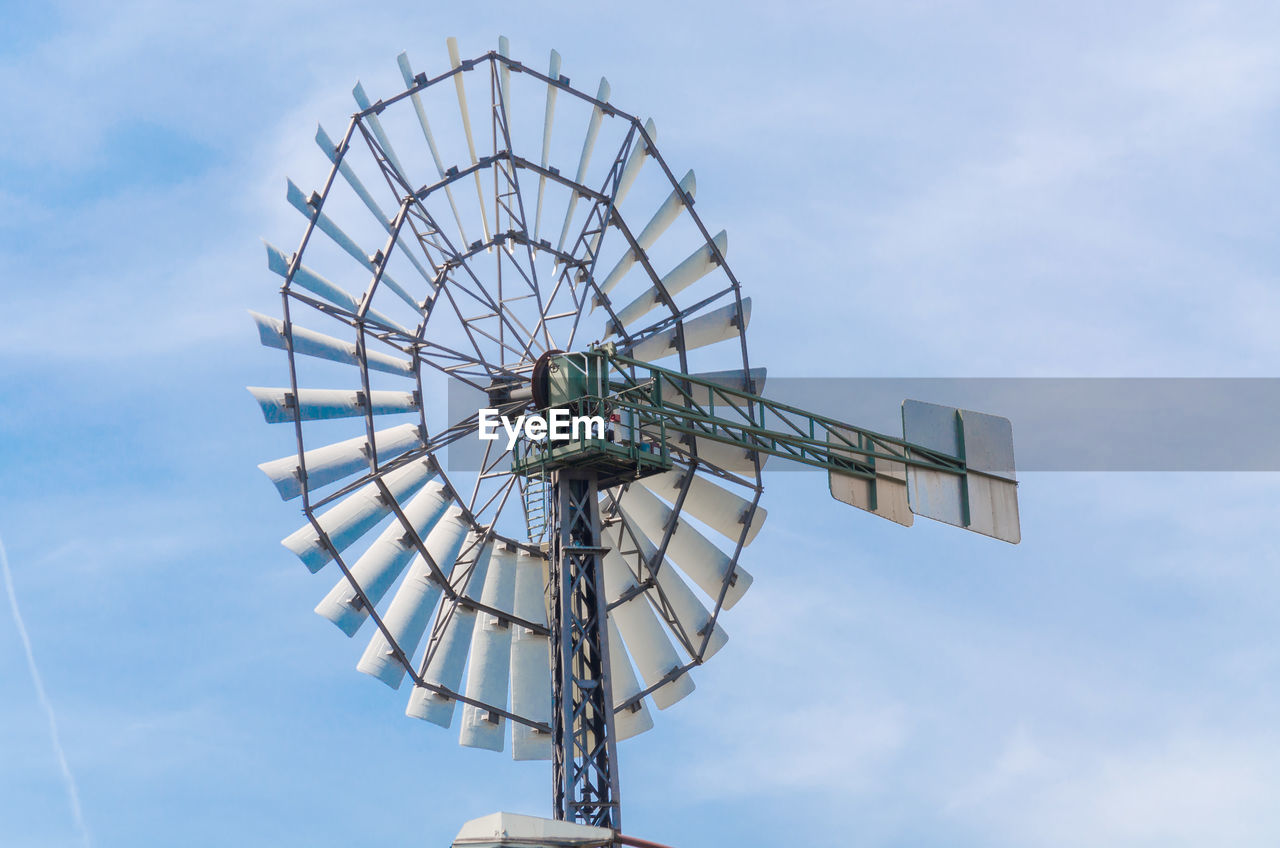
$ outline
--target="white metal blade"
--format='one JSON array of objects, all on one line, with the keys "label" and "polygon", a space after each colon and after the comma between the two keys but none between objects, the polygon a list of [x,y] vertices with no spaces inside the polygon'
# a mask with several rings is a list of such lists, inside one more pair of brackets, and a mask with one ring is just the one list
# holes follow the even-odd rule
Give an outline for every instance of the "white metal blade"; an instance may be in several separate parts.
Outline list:
[{"label": "white metal blade", "polygon": [[[443,161],[439,153],[429,121],[419,93],[415,91],[410,96],[422,130],[427,142],[440,179],[444,179],[446,175]],[[463,248],[469,243],[450,185],[445,185],[444,190],[457,224]],[[415,84],[414,75],[406,53],[402,52],[396,58],[406,86],[412,88]]]},{"label": "white metal blade", "polygon": [[[711,620],[710,613],[669,562],[664,561],[655,576],[657,590],[651,589],[646,593],[656,609],[660,610],[659,592],[665,598],[675,620],[696,651],[700,646]],[[646,562],[651,561],[656,553],[656,546],[635,524],[625,511],[621,513],[626,524],[638,542],[638,546]],[[727,643],[728,637],[717,621],[711,632],[711,636],[702,658],[705,662]]]},{"label": "white metal blade", "polygon": [[[390,512],[390,508],[383,502],[380,488],[373,482],[346,496],[315,519],[325,532],[335,550],[343,551],[370,530]],[[428,459],[416,459],[386,474],[382,480],[398,503],[416,492],[436,475]],[[312,573],[316,572],[334,557],[322,542],[314,526],[307,524],[282,541],[282,545],[297,555]]]},{"label": "white metal blade", "polygon": [[364,416],[368,412],[374,415],[408,413],[418,409],[419,403],[414,393],[377,390],[370,392],[370,403],[364,402],[364,393],[356,390],[299,389],[296,399],[291,389],[280,387],[246,387],[259,403],[267,423],[281,423],[292,422],[299,418],[304,421],[356,417]]},{"label": "white metal blade", "polygon": [[[755,473],[754,454],[742,448],[705,438],[669,432],[667,440],[668,446],[679,455],[691,455],[690,447],[696,445],[698,458],[701,462],[735,474],[751,475]],[[732,421],[746,421],[738,411],[739,405],[730,403],[730,398],[709,388],[691,385],[680,390],[670,380],[664,385],[662,396],[665,403],[677,405],[700,405]],[[757,394],[762,393],[767,379],[767,368],[753,368],[748,372],[738,369],[693,373],[694,377],[721,387]],[[766,453],[758,453],[760,467],[764,467],[771,456]],[[652,435],[658,433],[658,428],[646,425],[645,432]]]},{"label": "white metal blade", "polygon": [[[344,231],[326,214],[313,208],[298,186],[291,179],[287,181],[287,199],[290,204],[308,219],[314,219],[318,228],[372,274],[378,270],[371,256],[361,249],[348,234]],[[380,279],[380,285],[385,285],[406,303],[416,310],[421,310],[421,304],[414,299],[411,294],[384,269]]]},{"label": "white metal blade", "polygon": [[[751,584],[753,577],[739,565],[734,566],[730,557],[699,532],[685,522],[674,518],[672,510],[643,486],[629,486],[619,499],[622,510],[655,545],[662,539],[666,529],[675,520],[666,555],[711,598],[716,599],[724,591],[723,609],[730,609],[739,601]],[[730,584],[726,590],[724,586],[726,580]]]},{"label": "white metal blade", "polygon": [[743,543],[744,548],[753,541],[767,515],[767,511],[758,505],[752,513],[752,502],[708,479],[683,469],[676,469],[662,474],[644,478],[639,483],[672,504],[676,502],[686,478],[692,474],[688,492],[682,504],[682,510],[736,543],[743,531],[748,515],[752,515]]},{"label": "white metal blade", "polygon": [[[305,266],[299,266],[293,279],[298,284],[321,297],[336,305],[342,306],[354,313],[359,310],[359,301],[352,295],[340,287],[317,274]],[[268,256],[268,268],[282,277],[287,276],[290,260],[281,250],[265,242]]]},{"label": "white metal blade", "polygon": [[[642,689],[628,658],[626,647],[613,618],[609,616],[606,620],[609,659],[614,705],[614,709],[639,693]],[[644,699],[614,714],[615,735],[619,741],[627,739],[653,728],[653,718]]]},{"label": "white metal blade", "polygon": [[[751,476],[756,472],[755,457],[758,457],[761,469],[765,466],[771,455],[763,452],[757,454],[740,447],[700,437],[690,437],[686,434],[669,434],[667,441],[668,446],[674,453],[688,455],[692,461],[690,445],[696,446],[698,461],[733,474]],[[645,427],[645,432],[656,433],[656,428]]]},{"label": "white metal blade", "polygon": [[[704,382],[712,383],[716,387],[756,394],[763,393],[767,378],[767,369],[760,367],[745,372],[742,368],[692,373],[690,376]],[[685,405],[686,400],[702,406],[726,407],[732,398],[713,389],[694,385],[678,387],[668,380],[664,385],[662,396],[666,403]],[[735,409],[740,408],[741,404],[732,404],[731,412]]]},{"label": "white metal blade", "polygon": [[[639,172],[648,153],[648,149],[642,138],[638,138],[634,143],[619,179],[618,189],[613,201],[614,209],[618,208],[626,197]],[[592,236],[590,247],[590,254],[594,256],[605,233],[603,229]],[[656,126],[650,118],[645,125],[645,129],[651,139],[656,138]]]},{"label": "white metal blade", "polygon": [[[552,690],[549,637],[515,624],[511,647],[511,709],[513,713],[550,725],[552,717]],[[544,587],[543,561],[522,551],[517,557],[514,599],[514,612],[517,617],[543,626],[547,624]],[[551,736],[528,726],[512,722],[513,760],[549,760],[551,756]]]},{"label": "white metal blade", "polygon": [[[591,113],[574,182],[580,185],[584,184],[585,176],[594,148],[603,114],[599,106],[595,106]],[[571,192],[564,222],[557,249],[563,251],[579,197],[576,190]],[[602,102],[607,102],[610,95],[610,86],[606,79],[601,77],[596,99]]]},{"label": "white metal blade", "polygon": [[[291,330],[293,351],[300,354],[356,366],[361,365],[356,344],[300,327],[293,323]],[[282,320],[249,311],[259,331],[261,342],[264,346],[288,351],[289,347]],[[366,350],[365,358],[369,369],[402,376],[413,376],[413,367],[410,361],[379,352]]]},{"label": "white metal blade", "polygon": [[[476,617],[475,611],[460,605],[445,604],[440,607],[434,632],[443,622],[443,633],[434,655],[423,674],[425,682],[456,692],[462,692],[462,681]],[[415,686],[409,700],[406,715],[428,721],[443,727],[450,727],[455,709],[456,700],[442,697],[427,689]],[[474,598],[485,582],[492,555],[492,542],[482,545],[476,544],[471,546],[475,553],[474,562],[459,562],[459,568],[471,567],[466,594]],[[457,577],[451,577],[451,582],[457,585],[461,582]]]},{"label": "white metal blade", "polygon": [[[619,323],[623,326],[630,326],[663,303],[660,293],[662,289],[672,298],[717,267],[711,247],[704,244],[661,279],[661,289],[657,286],[653,286],[617,313]],[[722,255],[726,254],[728,246],[727,232],[723,230],[712,239]]]},{"label": "white metal blade", "polygon": [[[507,127],[508,136],[511,132],[511,105],[510,82],[510,68],[504,63],[498,63],[500,91],[503,105],[504,121]],[[506,36],[499,35],[498,48],[499,56],[510,59],[509,41]]]},{"label": "white metal blade", "polygon": [[[454,79],[459,107],[472,166],[479,164],[470,122],[465,90],[464,77],[465,71],[454,74]],[[485,241],[490,241],[491,235],[487,219],[487,213],[480,176],[480,170],[475,170],[474,176]],[[446,40],[451,66],[455,70],[461,66],[461,61],[456,38],[450,37]]]},{"label": "white metal blade", "polygon": [[[685,349],[692,350],[738,336],[740,331],[737,304],[731,303],[712,312],[683,321]],[[638,341],[630,348],[622,351],[633,358],[645,361],[656,361],[676,353],[676,327],[672,326]],[[742,309],[742,326],[749,325],[751,313],[751,298],[743,298],[741,303]]]},{"label": "white metal blade", "polygon": [[384,228],[390,228],[391,220],[381,208],[344,158],[340,160],[338,154],[337,145],[321,125],[317,125],[317,132],[315,138],[316,143],[331,161],[338,165],[340,172],[349,185]]},{"label": "white metal blade", "polygon": [[[436,581],[426,560],[419,557],[410,568],[382,618],[388,632],[410,661],[415,653],[443,588]],[[467,525],[458,506],[453,504],[423,542],[441,572],[447,574],[451,571],[466,535]],[[387,637],[380,630],[374,633],[357,667],[361,672],[377,678],[392,688],[398,688],[407,670],[393,653]]]},{"label": "white metal blade", "polygon": [[[613,205],[618,206],[624,200],[637,177],[649,153],[649,149],[643,138],[637,136],[619,179],[618,189]],[[651,118],[646,120],[644,127],[645,132],[651,140],[656,142],[657,131],[655,122]]]},{"label": "white metal blade", "polygon": [[[382,210],[356,175],[345,159],[339,159],[337,147],[322,126],[318,125],[315,140],[330,161],[338,165],[340,173],[370,211],[388,233],[392,231],[391,220]],[[429,281],[433,279],[433,275],[427,272],[413,253],[406,248],[403,253],[415,267],[423,278]]]},{"label": "white metal blade", "polygon": [[[365,435],[304,452],[304,463],[300,464],[296,454],[259,464],[259,468],[272,480],[283,500],[289,500],[300,496],[303,490],[301,475],[304,465],[306,470],[306,487],[308,491],[324,486],[360,471],[368,470],[370,457],[373,453]],[[386,462],[424,443],[419,424],[405,424],[374,432],[374,436],[379,462]]]},{"label": "white metal blade", "polygon": [[[636,242],[640,249],[647,251],[674,221],[684,206],[686,194],[690,199],[696,195],[696,179],[694,173],[691,169],[681,180],[677,189],[672,191],[636,238]],[[600,287],[601,293],[607,295],[622,279],[634,265],[637,257],[630,247],[606,277]]]},{"label": "white metal blade", "polygon": [[[636,594],[614,608],[609,613],[610,623],[615,623],[647,687],[655,686],[682,666],[675,649],[650,605],[641,594]],[[624,593],[634,591],[638,585],[634,575],[621,554],[611,549],[603,559],[603,573],[609,604],[616,602]],[[686,673],[676,677],[651,693],[655,704],[660,709],[665,709],[691,693],[695,687],[692,677]]]},{"label": "white metal blade", "polygon": [[[340,287],[321,276],[305,266],[300,265],[293,278],[293,282],[335,305],[343,307],[353,314],[359,311],[360,301]],[[290,260],[284,253],[265,241],[268,257],[268,268],[282,277],[287,277]],[[399,330],[408,335],[413,335],[408,329],[370,307],[365,314],[385,325]]]},{"label": "white metal blade", "polygon": [[[540,166],[545,170],[548,166],[549,150],[553,123],[556,98],[559,89],[557,85],[549,84],[547,88]],[[540,227],[546,179],[545,175],[539,175],[535,221],[534,240],[539,240]],[[550,61],[548,76],[554,81],[558,81],[560,77],[561,58],[557,51],[553,49],[550,54]]]},{"label": "white metal blade", "polygon": [[[480,612],[473,632],[465,693],[467,697],[483,703],[505,708],[507,704],[511,657],[512,625],[489,612]],[[488,607],[513,612],[516,576],[517,553],[504,547],[493,552],[480,601]],[[460,745],[499,751],[503,750],[505,735],[505,719],[481,708],[469,704],[463,706],[460,736]]]},{"label": "white metal blade", "polygon": [[[362,118],[372,131],[388,162],[398,173],[407,185],[413,185],[409,175],[402,165],[382,126],[377,113],[369,113]],[[369,109],[372,105],[363,88],[362,84],[358,81],[352,91],[353,96],[360,110],[364,111]]]},{"label": "white metal blade", "polygon": [[637,244],[644,250],[649,250],[675,219],[686,204],[686,195],[690,200],[696,196],[696,178],[693,170],[689,170],[679,183],[678,188],[672,191],[636,238]]},{"label": "white metal blade", "polygon": [[[378,604],[411,560],[421,560],[421,554],[403,524],[395,520],[380,535],[365,553],[349,568],[354,579],[374,606]],[[332,622],[348,636],[352,636],[369,617],[369,609],[357,603],[358,596],[352,583],[344,575],[315,609],[316,613]],[[405,517],[420,539],[424,540],[444,515],[452,501],[443,482],[432,479],[403,508]],[[424,560],[418,567],[427,567]]]}]

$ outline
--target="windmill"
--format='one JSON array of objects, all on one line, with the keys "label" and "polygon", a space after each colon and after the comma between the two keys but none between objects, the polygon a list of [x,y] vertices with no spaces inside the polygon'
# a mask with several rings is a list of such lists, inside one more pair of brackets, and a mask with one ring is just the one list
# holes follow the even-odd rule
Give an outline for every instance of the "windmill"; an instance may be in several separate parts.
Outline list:
[{"label": "windmill", "polygon": [[[673,170],[656,148],[657,127],[614,106],[606,79],[591,92],[573,86],[554,50],[545,72],[511,59],[505,37],[496,51],[463,60],[455,40],[448,39],[448,63],[432,76],[397,57],[404,89],[374,101],[357,83],[354,114],[342,132],[316,131],[328,175],[314,192],[288,182],[287,201],[304,217],[301,243],[291,252],[267,244],[268,267],[283,279],[281,317],[253,314],[263,345],[287,352],[288,380],[284,386],[250,388],[267,421],[293,430],[293,452],[261,466],[284,500],[300,500],[306,523],[282,542],[314,573],[327,568],[337,581],[315,609],[345,633],[369,639],[357,669],[396,689],[408,682],[407,715],[459,731],[460,744],[552,761],[554,821],[501,815],[469,824],[458,844],[499,844],[503,833],[567,844],[622,843],[616,744],[651,728],[655,715],[693,692],[693,672],[728,641],[719,616],[737,603],[753,580],[740,560],[764,523],[762,468],[773,457],[826,470],[836,499],[903,525],[919,514],[1014,543],[1019,536],[1011,431],[1006,419],[932,404],[905,402],[902,436],[885,435],[770,400],[762,394],[767,373],[749,361],[746,337],[752,305],[726,261],[727,234],[711,232],[695,210],[696,177]],[[514,438],[477,441],[490,413],[521,424],[559,411],[587,424],[566,433],[509,429]]]}]

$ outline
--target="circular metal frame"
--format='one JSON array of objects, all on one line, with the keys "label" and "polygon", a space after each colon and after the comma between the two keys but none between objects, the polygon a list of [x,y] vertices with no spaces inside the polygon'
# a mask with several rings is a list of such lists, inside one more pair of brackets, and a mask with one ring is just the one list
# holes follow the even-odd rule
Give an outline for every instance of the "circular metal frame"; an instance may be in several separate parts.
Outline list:
[{"label": "circular metal frame", "polygon": [[[541,538],[528,538],[527,491],[491,441],[476,468],[460,467],[445,457],[477,432],[477,414],[439,402],[447,396],[486,398],[494,383],[527,384],[536,361],[546,350],[582,348],[587,318],[595,309],[622,351],[668,335],[681,373],[695,373],[705,350],[686,345],[686,329],[695,319],[726,308],[737,323],[737,350],[726,363],[722,344],[710,364],[752,375],[745,335],[749,312],[721,249],[694,209],[693,198],[662,157],[648,126],[603,98],[578,90],[559,72],[541,73],[492,51],[433,76],[411,74],[404,56],[400,65],[408,86],[395,95],[370,103],[357,85],[357,110],[336,144],[321,131],[317,139],[332,163],[322,187],[300,203],[290,198],[308,219],[300,243],[283,268],[281,337],[286,350],[303,513],[416,686],[543,730],[542,723],[427,682],[423,677],[450,617],[459,606],[484,610],[531,629],[536,624],[484,606],[465,566],[444,576],[442,606],[419,659],[413,646],[398,645],[348,566],[349,554],[330,538],[319,516],[358,490],[376,487],[392,517],[423,556],[430,556],[385,480],[390,473],[427,457],[472,530],[457,563],[491,542],[546,557]],[[308,488],[308,451],[333,440],[334,420],[304,421],[300,403],[316,358],[306,334],[317,319],[351,340],[369,466],[323,493]],[[679,200],[679,214],[715,263],[720,281],[688,299],[667,290],[643,230],[619,205],[629,164],[637,157],[656,166],[647,173]],[[656,580],[676,525],[672,521],[651,552],[618,515],[619,490],[609,490],[601,501],[608,542],[623,553],[637,580],[690,658],[676,676],[701,663],[731,582],[727,577],[704,631],[685,633]],[[696,473],[736,488],[750,505],[730,555],[729,576],[733,574],[761,495],[760,456],[746,456],[746,466],[724,467],[699,456],[697,443],[672,443],[671,448],[684,475],[672,509],[679,518]],[[409,385],[420,434],[418,446],[385,460],[378,455],[378,395],[394,384],[379,364],[388,357],[410,363],[400,378]],[[655,291],[659,317],[627,327],[604,285],[601,258],[611,251],[632,257],[639,281]],[[550,114],[559,94],[591,115],[576,179],[549,163]],[[520,82],[545,88],[547,105],[541,158],[521,155],[510,98]],[[446,165],[424,103],[451,91],[458,101],[465,146],[455,138],[456,164]],[[379,250],[367,255],[337,223],[345,184],[349,208],[359,199],[384,237]],[[540,232],[545,188],[568,193],[565,231],[573,236],[556,246]],[[465,94],[479,82],[488,89],[489,150],[478,155]],[[363,278],[348,264],[339,272],[357,296],[312,269],[344,251],[364,266]],[[601,130],[614,142],[590,180],[587,162]],[[397,147],[419,144],[417,167],[405,168]],[[425,138],[392,135],[416,117]],[[659,687],[650,686],[616,709],[629,709]],[[376,192],[360,181],[359,172],[378,174]],[[417,179],[429,170],[423,140],[435,163],[434,179]],[[586,213],[581,226],[570,226],[582,204]],[[442,380],[460,392],[438,390]]]}]

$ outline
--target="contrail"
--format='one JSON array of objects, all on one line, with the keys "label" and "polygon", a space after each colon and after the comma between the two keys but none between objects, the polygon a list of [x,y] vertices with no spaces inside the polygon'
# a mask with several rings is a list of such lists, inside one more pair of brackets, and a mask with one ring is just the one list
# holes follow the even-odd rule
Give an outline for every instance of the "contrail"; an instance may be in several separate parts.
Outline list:
[{"label": "contrail", "polygon": [[75,822],[86,848],[93,844],[83,816],[78,790],[61,742],[53,708],[47,696],[36,662],[26,627],[20,612],[7,556],[2,539],[0,539],[0,563],[12,613],[23,644],[30,673],[38,698],[47,718],[54,752],[59,764]]}]

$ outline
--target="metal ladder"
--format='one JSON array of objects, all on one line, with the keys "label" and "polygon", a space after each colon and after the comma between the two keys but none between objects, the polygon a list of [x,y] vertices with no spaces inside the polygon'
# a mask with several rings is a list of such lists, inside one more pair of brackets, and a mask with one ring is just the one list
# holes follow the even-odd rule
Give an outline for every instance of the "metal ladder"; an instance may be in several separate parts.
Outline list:
[{"label": "metal ladder", "polygon": [[539,470],[530,472],[525,476],[522,489],[528,539],[533,544],[539,543],[545,534],[550,521],[550,497],[551,483],[549,471]]}]

